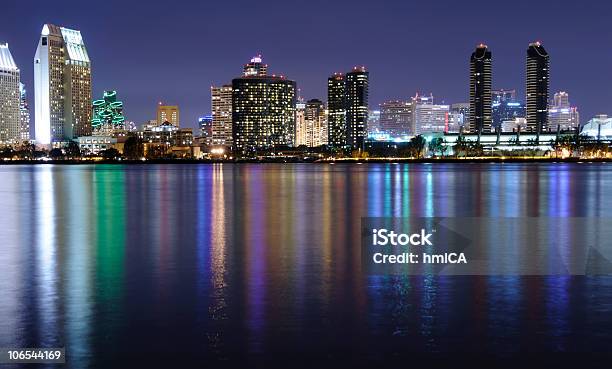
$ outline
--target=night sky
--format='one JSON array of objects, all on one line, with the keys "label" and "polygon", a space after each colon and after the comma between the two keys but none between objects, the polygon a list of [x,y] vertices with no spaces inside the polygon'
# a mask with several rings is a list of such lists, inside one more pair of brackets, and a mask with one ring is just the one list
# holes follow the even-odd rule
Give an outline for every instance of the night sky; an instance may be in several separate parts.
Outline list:
[{"label": "night sky", "polygon": [[468,102],[469,55],[478,42],[487,43],[493,54],[493,88],[516,88],[524,101],[525,52],[529,42],[540,40],[551,56],[551,93],[561,90],[569,92],[571,103],[579,107],[583,124],[596,113],[612,113],[612,31],[610,27],[612,4],[607,1],[406,1],[316,0],[295,2],[286,0],[261,1],[119,1],[109,0],[87,1],[35,1],[3,0],[0,9],[0,42],[8,42],[29,91],[33,111],[33,59],[42,26],[46,22],[81,30],[92,62],[94,98],[99,98],[106,89],[117,90],[120,99],[124,101],[126,118],[140,124],[154,117],[157,101],[180,105],[182,126],[196,126],[197,117],[210,113],[210,86],[229,82],[241,73],[242,66],[253,55],[261,52],[272,73],[283,74],[296,81],[303,97],[326,99],[326,79],[332,72],[347,71],[355,65],[365,65],[370,72],[370,107],[375,108],[386,99],[406,99],[417,91],[434,94],[438,103]]}]

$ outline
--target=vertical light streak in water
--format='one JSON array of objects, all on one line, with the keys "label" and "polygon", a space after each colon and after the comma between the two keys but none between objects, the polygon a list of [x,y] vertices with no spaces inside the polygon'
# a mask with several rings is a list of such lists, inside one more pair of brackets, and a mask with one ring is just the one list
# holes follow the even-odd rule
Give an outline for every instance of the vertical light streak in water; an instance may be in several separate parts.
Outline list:
[{"label": "vertical light streak in water", "polygon": [[393,217],[402,217],[402,173],[400,165],[394,165],[393,191]]},{"label": "vertical light streak in water", "polygon": [[409,172],[410,167],[408,164],[402,165],[403,176],[402,177],[402,217],[408,217],[411,215],[410,202],[410,170]]},{"label": "vertical light streak in water", "polygon": [[[367,215],[370,217],[378,217],[383,216],[382,211],[381,180],[381,174],[384,167],[377,165],[369,165],[370,170],[368,172],[368,192],[368,202],[367,200],[368,210]],[[324,189],[327,189],[327,185],[324,183]]]},{"label": "vertical light streak in water", "polygon": [[324,312],[330,300],[332,291],[331,287],[333,258],[333,250],[335,245],[333,241],[335,226],[333,220],[332,193],[332,177],[333,173],[331,165],[327,165],[323,171],[321,187],[322,204],[321,211],[322,211],[321,220],[322,237],[323,243],[321,272],[322,278],[322,301],[324,305],[323,313]]},{"label": "vertical light streak in water", "polygon": [[384,191],[382,195],[384,205],[383,212],[381,216],[386,217],[391,217],[392,215],[391,201],[392,199],[391,184],[391,180],[392,166],[386,163],[385,168],[384,175]]},{"label": "vertical light streak in water", "polygon": [[126,192],[125,183],[125,168],[121,166],[110,165],[106,166],[95,166],[93,178],[94,182],[93,188],[94,194],[93,218],[96,223],[96,282],[97,302],[101,304],[106,316],[107,321],[100,325],[104,332],[97,332],[98,335],[105,335],[116,336],[117,324],[122,321],[121,317],[124,312],[122,302],[123,297],[125,256],[125,196]]},{"label": "vertical light streak in water", "polygon": [[[22,254],[26,244],[20,240],[20,232],[29,232],[29,230],[20,229],[21,222],[22,211],[28,209],[20,209],[20,202],[23,196],[21,192],[23,185],[19,179],[18,174],[20,167],[2,168],[0,187],[0,202],[3,208],[0,212],[0,224],[2,224],[2,232],[0,232],[0,268],[1,272],[0,283],[0,347],[15,347],[18,343],[19,321],[19,299],[21,291],[25,286],[21,278],[23,258]],[[29,197],[28,191],[24,193]]]},{"label": "vertical light streak in water", "polygon": [[92,245],[91,222],[91,213],[92,205],[91,201],[92,177],[92,167],[62,167],[65,178],[66,203],[64,207],[67,213],[65,225],[67,238],[65,267],[67,275],[67,279],[64,293],[66,313],[66,346],[70,348],[71,362],[77,362],[80,367],[88,367],[87,357],[91,349],[90,335],[91,336],[92,283],[91,279],[92,261],[91,249]]},{"label": "vertical light streak in water", "polygon": [[56,207],[55,194],[54,171],[58,168],[45,165],[36,167],[38,174],[36,179],[38,185],[35,217],[38,237],[36,241],[37,248],[35,257],[37,266],[37,294],[39,306],[37,308],[39,325],[38,330],[42,335],[37,343],[40,347],[51,346],[56,342],[51,342],[51,338],[58,332],[57,275],[57,265],[56,225],[57,221],[55,211]]},{"label": "vertical light streak in water", "polygon": [[[197,281],[199,298],[198,302],[207,297],[209,284],[209,274],[215,272],[210,270],[210,257],[212,257],[213,251],[211,246],[214,227],[213,222],[216,217],[222,217],[224,214],[215,214],[215,211],[210,204],[215,201],[216,196],[214,184],[215,180],[216,164],[212,166],[206,165],[198,165],[196,174],[197,178],[196,189],[196,202],[194,205],[197,216],[196,239],[197,268],[198,274]],[[211,171],[213,172],[211,177]]]},{"label": "vertical light streak in water", "polygon": [[425,206],[425,212],[424,217],[434,217],[434,202],[433,204],[434,198],[433,178],[432,171],[432,165],[425,165],[426,173]]},{"label": "vertical light streak in water", "polygon": [[247,318],[249,333],[249,352],[263,352],[263,337],[265,321],[265,302],[266,292],[265,287],[266,257],[266,245],[267,219],[266,188],[262,185],[265,181],[262,165],[248,167],[244,172],[245,210],[246,234],[245,255],[247,282]]},{"label": "vertical light streak in water", "polygon": [[[226,293],[227,283],[226,279],[227,269],[226,260],[227,236],[228,228],[226,222],[227,217],[225,204],[224,173],[223,164],[213,164],[212,181],[212,190],[210,195],[212,198],[211,214],[209,218],[212,222],[210,258],[211,258],[212,298],[211,305],[209,309],[210,317],[214,324],[227,320],[226,307],[227,309]],[[217,340],[216,345],[220,344],[222,330],[218,329],[216,337],[209,337],[209,340],[213,339]]]}]

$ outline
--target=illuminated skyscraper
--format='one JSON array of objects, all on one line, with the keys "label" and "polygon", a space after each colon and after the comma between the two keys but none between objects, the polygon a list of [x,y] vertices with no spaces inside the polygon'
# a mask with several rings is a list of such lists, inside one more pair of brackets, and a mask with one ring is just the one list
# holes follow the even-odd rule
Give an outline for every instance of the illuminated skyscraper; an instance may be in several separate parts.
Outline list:
[{"label": "illuminated skyscraper", "polygon": [[530,44],[527,50],[526,69],[526,109],[527,131],[540,133],[548,129],[547,119],[548,117],[549,85],[549,55],[540,42],[535,42]]},{"label": "illuminated skyscraper", "polygon": [[200,133],[201,141],[204,145],[208,146],[212,145],[213,119],[212,115],[207,115],[198,119],[198,124],[200,129]]},{"label": "illuminated skyscraper", "polygon": [[232,85],[224,85],[219,87],[211,87],[212,126],[212,144],[221,146],[230,147],[232,146]]},{"label": "illuminated skyscraper", "polygon": [[20,71],[14,61],[7,44],[0,44],[0,143],[15,143],[20,141]]},{"label": "illuminated skyscraper", "polygon": [[486,133],[491,132],[492,123],[491,108],[492,67],[492,60],[491,53],[485,44],[479,44],[471,55],[470,62],[470,132],[477,133]]},{"label": "illuminated skyscraper", "polygon": [[579,114],[577,107],[571,107],[569,100],[568,92],[561,91],[554,94],[552,105],[548,108],[548,125],[553,132],[557,130],[562,131],[574,131],[580,127]]},{"label": "illuminated skyscraper", "polygon": [[308,136],[308,128],[306,120],[305,112],[306,108],[306,104],[303,99],[299,98],[296,104],[296,109],[295,118],[296,122],[295,141],[294,146],[309,146],[307,138]]},{"label": "illuminated skyscraper", "polygon": [[368,116],[368,121],[367,128],[368,134],[373,134],[378,133],[381,131],[380,126],[380,117],[381,113],[380,110],[370,110]]},{"label": "illuminated skyscraper", "polygon": [[125,118],[123,114],[123,102],[117,100],[117,95],[116,91],[104,91],[103,98],[93,101],[92,128],[92,133],[95,135],[111,135],[119,131],[125,130]]},{"label": "illuminated skyscraper", "polygon": [[[233,140],[234,150],[238,156],[250,156],[259,150],[294,144],[295,126],[296,83],[281,76],[261,75],[261,70],[257,73],[245,75],[232,81],[232,110]],[[256,57],[256,63],[261,64],[261,59]]]},{"label": "illuminated skyscraper", "polygon": [[159,125],[160,125],[166,122],[170,123],[176,127],[180,126],[179,114],[179,110],[178,106],[172,105],[174,106],[168,105],[163,105],[160,102],[157,107],[157,121]]},{"label": "illuminated skyscraper", "polygon": [[328,135],[327,130],[327,116],[325,107],[322,101],[317,99],[312,99],[307,101],[305,109],[305,116],[307,124],[307,144],[310,146],[315,147],[327,144]]},{"label": "illuminated skyscraper", "polygon": [[434,104],[433,95],[427,96],[420,96],[417,94],[413,99],[412,106],[413,104],[414,118],[414,135],[439,132],[449,132],[449,117],[450,105],[444,105]]},{"label": "illuminated skyscraper", "polygon": [[92,96],[90,60],[81,35],[80,31],[57,26],[50,24],[44,24],[34,60],[35,107],[35,136],[37,143],[47,145],[54,142],[60,142],[70,140],[79,136],[91,135],[91,106]]},{"label": "illuminated skyscraper", "polygon": [[328,78],[328,145],[337,148],[344,148],[347,142],[346,135],[346,85],[345,76],[340,73],[336,73]]},{"label": "illuminated skyscraper", "polygon": [[303,145],[310,147],[316,147],[327,143],[327,124],[325,108],[323,102],[317,99],[312,99],[304,103],[303,101],[299,101],[296,105],[296,146]]},{"label": "illuminated skyscraper", "polygon": [[415,133],[412,131],[413,123],[413,106],[411,102],[405,101],[396,101],[388,101],[380,104],[380,115],[379,128],[381,132],[388,134],[393,137],[397,137],[409,135]]},{"label": "illuminated skyscraper", "polygon": [[20,120],[19,141],[29,141],[30,137],[30,113],[28,104],[27,99],[27,92],[24,84],[20,82]]},{"label": "illuminated skyscraper", "polygon": [[352,71],[346,74],[346,131],[347,144],[352,150],[363,149],[363,145],[366,134],[366,129],[368,117],[368,96],[369,74],[364,67],[355,67]]}]

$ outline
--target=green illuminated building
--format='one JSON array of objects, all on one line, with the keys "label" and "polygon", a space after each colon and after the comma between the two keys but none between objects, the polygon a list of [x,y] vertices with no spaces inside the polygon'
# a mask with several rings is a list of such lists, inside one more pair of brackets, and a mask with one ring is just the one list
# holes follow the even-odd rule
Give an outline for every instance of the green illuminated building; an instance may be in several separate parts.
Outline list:
[{"label": "green illuminated building", "polygon": [[123,104],[121,101],[117,101],[117,95],[116,91],[105,91],[102,99],[93,101],[92,129],[94,134],[112,133],[117,130],[125,130],[125,118],[123,115]]}]

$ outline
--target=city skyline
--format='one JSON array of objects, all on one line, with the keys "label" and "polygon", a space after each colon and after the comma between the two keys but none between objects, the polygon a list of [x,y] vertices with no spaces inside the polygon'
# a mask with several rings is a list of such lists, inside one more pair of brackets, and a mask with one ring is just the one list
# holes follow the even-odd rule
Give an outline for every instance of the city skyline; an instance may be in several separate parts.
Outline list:
[{"label": "city skyline", "polygon": [[[99,17],[84,15],[83,5],[74,4],[56,9],[9,4],[1,16],[3,26],[0,30],[0,41],[9,43],[27,89],[33,91],[32,61],[40,29],[45,22],[81,30],[93,65],[93,96],[99,96],[106,90],[117,90],[126,102],[126,118],[140,124],[154,117],[154,105],[160,101],[181,107],[182,127],[197,127],[197,118],[210,113],[210,85],[222,85],[235,75],[235,67],[254,54],[261,53],[274,68],[296,82],[303,97],[324,99],[326,94],[326,79],[331,73],[348,70],[356,65],[365,65],[371,75],[370,88],[370,109],[387,100],[408,98],[416,92],[433,93],[439,102],[448,104],[469,101],[468,78],[466,57],[479,42],[487,43],[495,55],[493,88],[516,89],[519,100],[524,100],[524,50],[530,42],[541,40],[551,54],[551,94],[556,91],[568,91],[572,97],[572,103],[579,107],[585,120],[600,113],[609,113],[612,93],[607,91],[593,91],[590,87],[601,79],[596,76],[580,74],[580,56],[600,44],[609,44],[610,34],[592,29],[598,27],[595,20],[610,9],[608,4],[599,4],[588,7],[565,8],[564,13],[574,9],[573,15],[583,27],[576,32],[562,27],[565,23],[553,15],[561,11],[546,4],[529,4],[536,10],[546,11],[551,15],[539,23],[507,31],[470,23],[478,14],[478,4],[443,4],[431,7],[413,3],[410,13],[439,14],[443,17],[463,16],[462,28],[437,30],[422,28],[424,22],[411,17],[412,22],[403,22],[397,13],[407,15],[408,6],[397,2],[381,4],[354,3],[370,9],[370,17],[363,27],[354,30],[357,36],[341,44],[295,45],[286,46],[282,37],[295,37],[311,32],[313,37],[331,32],[346,35],[340,26],[350,20],[341,20],[336,25],[328,15],[316,14],[310,18],[296,13],[294,20],[301,28],[278,22],[274,27],[266,23],[267,13],[255,9],[251,15],[257,17],[261,35],[256,42],[236,37],[252,23],[239,24],[227,33],[213,26],[219,22],[213,17],[205,19],[203,26],[196,20],[198,16],[227,10],[227,5],[201,5],[179,1],[169,13],[171,21],[159,30],[150,27],[138,28],[142,21],[152,10],[127,3],[106,25]],[[483,22],[488,25],[522,16],[527,5],[515,4],[499,16],[492,16]],[[173,55],[151,59],[152,42],[169,42]],[[609,56],[595,60],[593,67],[605,75]],[[290,11],[289,6],[275,2],[268,2],[276,14]],[[387,47],[420,29],[427,30],[394,48]],[[327,9],[345,8],[344,4],[328,4]],[[313,20],[322,23],[321,29],[309,26]],[[128,21],[132,24],[127,30],[118,24]],[[28,97],[29,106],[34,106],[32,92]],[[163,74],[169,66],[178,72]],[[95,4],[89,13],[100,14]],[[426,53],[432,57],[425,60],[418,56]],[[351,15],[357,10],[347,9]],[[180,33],[182,39],[174,39]]]}]

